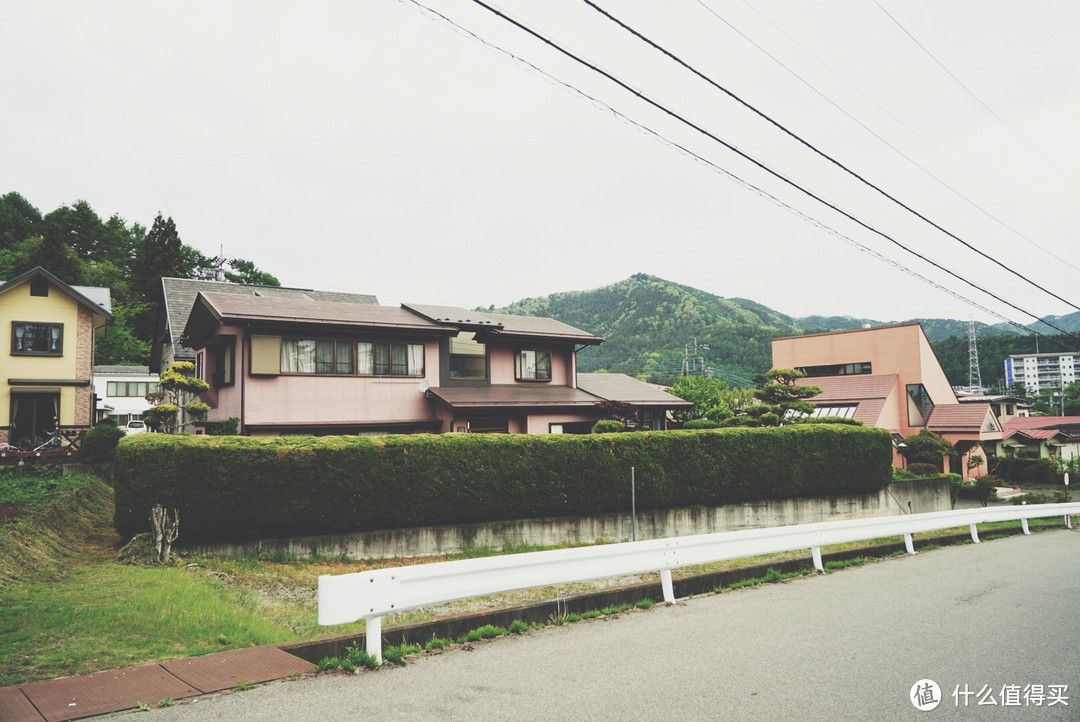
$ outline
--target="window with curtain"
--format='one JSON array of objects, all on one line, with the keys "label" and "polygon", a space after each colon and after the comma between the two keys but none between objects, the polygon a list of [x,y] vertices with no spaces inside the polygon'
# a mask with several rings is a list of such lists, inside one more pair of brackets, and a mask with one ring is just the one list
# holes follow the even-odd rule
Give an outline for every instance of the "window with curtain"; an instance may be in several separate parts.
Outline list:
[{"label": "window with curtain", "polygon": [[531,381],[535,380],[550,381],[552,372],[551,355],[550,350],[521,349],[516,356],[516,379]]},{"label": "window with curtain", "polygon": [[16,355],[46,355],[61,356],[63,352],[63,324],[12,322],[12,337],[11,354]]},{"label": "window with curtain", "polygon": [[424,376],[424,345],[392,342],[360,342],[357,346],[357,372],[362,375],[393,376]]},{"label": "window with curtain", "polygon": [[355,345],[350,341],[345,341],[283,338],[281,344],[281,372],[330,375],[352,375],[354,371],[353,358]]}]

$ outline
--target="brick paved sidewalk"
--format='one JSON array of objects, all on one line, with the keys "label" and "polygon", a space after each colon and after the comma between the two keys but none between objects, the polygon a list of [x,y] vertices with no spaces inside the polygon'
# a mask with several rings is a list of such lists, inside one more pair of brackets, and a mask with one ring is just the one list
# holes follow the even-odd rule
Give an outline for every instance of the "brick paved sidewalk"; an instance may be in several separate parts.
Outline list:
[{"label": "brick paved sidewalk", "polygon": [[0,688],[0,719],[4,722],[55,722],[78,719],[136,708],[142,703],[154,706],[167,699],[177,700],[307,673],[314,670],[313,664],[273,646],[262,646],[109,671]]}]

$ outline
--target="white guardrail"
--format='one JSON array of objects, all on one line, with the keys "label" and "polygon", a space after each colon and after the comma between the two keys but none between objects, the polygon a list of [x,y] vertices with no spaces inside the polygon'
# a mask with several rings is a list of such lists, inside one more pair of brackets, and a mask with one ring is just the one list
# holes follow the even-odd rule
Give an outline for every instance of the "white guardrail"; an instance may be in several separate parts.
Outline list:
[{"label": "white guardrail", "polygon": [[659,571],[665,603],[675,602],[671,572],[672,568],[809,548],[816,568],[822,572],[821,546],[903,535],[908,553],[915,554],[912,534],[968,525],[973,542],[979,542],[977,524],[1021,519],[1024,533],[1029,535],[1028,518],[1080,515],[1080,502],[1021,506],[1004,506],[794,525],[526,553],[389,568],[338,575],[321,575],[318,587],[318,623],[326,627],[366,619],[366,651],[381,661],[382,616],[428,605],[522,589],[624,575]]}]

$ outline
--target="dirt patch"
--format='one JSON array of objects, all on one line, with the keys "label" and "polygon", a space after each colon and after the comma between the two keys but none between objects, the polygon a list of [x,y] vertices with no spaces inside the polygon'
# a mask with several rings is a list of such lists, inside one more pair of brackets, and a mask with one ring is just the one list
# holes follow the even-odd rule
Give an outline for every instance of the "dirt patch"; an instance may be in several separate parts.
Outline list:
[{"label": "dirt patch", "polygon": [[27,509],[26,504],[21,503],[8,503],[0,504],[0,525],[5,524],[14,519],[26,513]]}]

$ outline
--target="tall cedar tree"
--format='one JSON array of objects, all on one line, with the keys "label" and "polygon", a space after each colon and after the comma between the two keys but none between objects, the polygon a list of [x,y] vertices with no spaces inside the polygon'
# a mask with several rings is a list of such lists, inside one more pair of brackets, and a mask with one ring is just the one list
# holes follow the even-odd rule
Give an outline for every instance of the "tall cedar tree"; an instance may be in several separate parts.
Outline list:
[{"label": "tall cedar tree", "polygon": [[148,304],[133,319],[134,329],[137,336],[146,339],[152,338],[154,327],[154,310],[160,301],[160,278],[165,277],[186,277],[184,248],[172,218],[164,219],[159,211],[146,238],[135,248],[135,262],[133,272],[133,291]]}]

